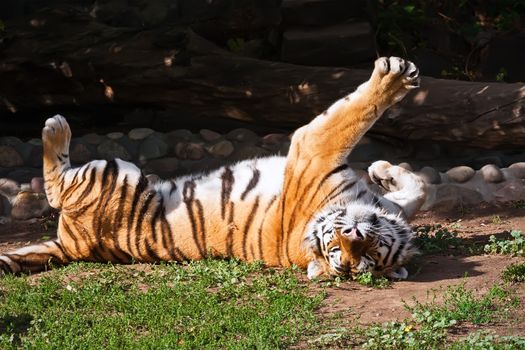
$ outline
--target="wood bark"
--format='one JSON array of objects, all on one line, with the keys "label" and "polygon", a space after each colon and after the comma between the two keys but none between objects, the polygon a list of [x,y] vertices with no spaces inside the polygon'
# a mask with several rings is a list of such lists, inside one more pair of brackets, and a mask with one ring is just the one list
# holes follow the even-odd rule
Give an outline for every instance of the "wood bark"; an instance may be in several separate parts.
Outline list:
[{"label": "wood bark", "polygon": [[[83,13],[54,10],[40,13],[37,17],[17,22],[8,22],[0,40],[0,117],[5,118],[29,111],[55,113],[65,110],[102,107],[168,109],[186,110],[196,115],[212,118],[225,117],[261,125],[294,128],[306,123],[340,97],[352,91],[369,76],[370,71],[344,68],[301,66],[242,57],[221,49],[184,27],[168,26],[145,30],[110,27]],[[443,141],[487,148],[518,148],[525,144],[525,84],[487,83],[445,80],[423,77],[420,88],[412,93],[401,103],[390,109],[372,129],[373,133],[399,139]]]}]

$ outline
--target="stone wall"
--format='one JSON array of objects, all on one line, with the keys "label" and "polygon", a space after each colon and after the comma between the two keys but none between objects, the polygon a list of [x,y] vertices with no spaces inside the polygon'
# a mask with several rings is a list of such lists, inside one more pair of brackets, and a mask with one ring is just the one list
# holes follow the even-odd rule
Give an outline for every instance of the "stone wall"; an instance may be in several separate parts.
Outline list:
[{"label": "stone wall", "polygon": [[[240,128],[224,133],[220,133],[207,129],[202,129],[197,132],[181,129],[162,133],[148,128],[136,128],[127,133],[113,132],[103,135],[91,133],[71,139],[70,158],[73,164],[79,165],[94,159],[109,159],[118,158],[134,162],[153,180],[214,169],[226,164],[250,158],[272,155],[285,155],[290,145],[289,135],[281,133],[259,135],[248,129]],[[428,185],[428,197],[423,210],[477,205],[482,202],[499,202],[525,200],[525,165],[523,153],[516,154],[501,152],[472,157],[480,152],[454,152],[439,145],[411,144],[401,143],[395,144],[365,136],[350,155],[349,161],[353,168],[369,180],[365,169],[375,160],[384,159],[418,173]],[[1,137],[0,142],[0,218],[27,219],[39,217],[50,210],[44,195],[42,175],[42,144],[40,139],[32,139],[25,142],[15,137]]]}]

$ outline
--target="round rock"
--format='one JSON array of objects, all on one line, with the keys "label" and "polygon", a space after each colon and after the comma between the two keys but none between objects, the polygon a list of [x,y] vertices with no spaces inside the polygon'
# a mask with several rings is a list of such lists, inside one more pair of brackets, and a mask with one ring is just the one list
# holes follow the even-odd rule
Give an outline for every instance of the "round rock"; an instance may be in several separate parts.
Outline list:
[{"label": "round rock", "polygon": [[153,135],[143,141],[139,148],[139,155],[138,157],[141,162],[163,157],[167,154],[169,148],[167,144],[163,140]]},{"label": "round rock", "polygon": [[111,160],[117,158],[125,160],[129,160],[131,159],[130,155],[127,150],[123,146],[116,142],[112,140],[106,140],[97,147],[97,151],[100,157],[107,160]]},{"label": "round rock", "polygon": [[82,139],[87,143],[93,145],[99,145],[104,139],[105,138],[95,133],[91,133],[83,136]]},{"label": "round rock", "polygon": [[248,129],[242,128],[232,130],[225,136],[230,140],[240,142],[256,143],[259,139],[259,136],[254,132]]},{"label": "round rock", "polygon": [[207,129],[201,129],[199,132],[200,135],[203,140],[207,142],[211,142],[219,140],[221,138],[221,134],[218,133],[214,131]]},{"label": "round rock", "polygon": [[8,168],[22,166],[24,163],[23,159],[21,156],[13,147],[9,146],[0,146],[0,167],[4,167]]},{"label": "round rock", "polygon": [[5,137],[0,137],[0,145],[5,146],[14,146],[22,143],[22,142],[19,138],[11,136],[7,136]]},{"label": "round rock", "polygon": [[180,142],[175,145],[175,154],[178,158],[182,159],[186,159],[197,160],[204,158],[206,152],[203,146],[197,143],[192,143]]},{"label": "round rock", "polygon": [[407,162],[403,162],[398,164],[399,167],[404,168],[404,169],[412,172],[413,170],[412,166],[408,163]]},{"label": "round rock", "polygon": [[472,178],[475,174],[475,170],[470,167],[466,166],[459,166],[451,169],[446,172],[449,178],[455,182],[459,183],[463,183],[466,182]]},{"label": "round rock", "polygon": [[431,167],[426,166],[421,169],[417,174],[422,178],[425,183],[430,184],[440,184],[441,182],[441,177],[438,171]]},{"label": "round rock", "polygon": [[31,190],[36,193],[45,193],[44,183],[44,179],[41,177],[33,177],[35,178],[31,179]]},{"label": "round rock", "polygon": [[78,164],[81,164],[89,162],[92,159],[91,152],[87,146],[81,143],[77,143],[73,145],[72,146],[70,150],[70,156],[71,162]]},{"label": "round rock", "polygon": [[212,155],[218,158],[225,158],[229,156],[233,153],[234,149],[234,148],[233,144],[229,141],[225,140],[223,140],[209,147],[208,148],[208,152]]},{"label": "round rock", "polygon": [[483,178],[486,182],[494,183],[498,183],[504,181],[504,175],[502,171],[494,164],[487,164],[480,169],[480,172]]},{"label": "round rock", "polygon": [[37,138],[33,138],[29,140],[28,143],[33,145],[36,146],[42,146],[43,144],[41,139]]},{"label": "round rock", "polygon": [[162,158],[153,160],[149,162],[146,167],[147,172],[157,174],[163,178],[172,177],[179,168],[179,162],[177,158],[171,157],[166,158]]},{"label": "round rock", "polygon": [[109,133],[106,135],[109,139],[116,140],[117,140],[123,137],[125,135],[121,132],[111,132],[113,133]]},{"label": "round rock", "polygon": [[520,179],[525,179],[525,162],[518,162],[513,164],[508,167],[509,171],[516,177]]},{"label": "round rock", "polygon": [[262,140],[263,145],[278,145],[289,140],[288,136],[286,134],[272,133],[273,134],[268,134],[263,137]]},{"label": "round rock", "polygon": [[17,195],[20,190],[20,185],[18,182],[11,179],[5,178],[1,178],[0,181],[0,194],[1,194],[7,197],[12,197]]},{"label": "round rock", "polygon": [[39,145],[35,145],[32,149],[30,154],[27,160],[27,165],[31,166],[32,167],[42,167],[43,163],[43,147]]},{"label": "round rock", "polygon": [[176,144],[177,142],[184,141],[191,141],[194,137],[193,133],[190,131],[186,129],[177,129],[179,130],[174,130],[166,134],[166,139],[169,144],[172,145]]},{"label": "round rock", "polygon": [[133,129],[128,133],[128,137],[132,140],[142,140],[154,133],[154,130],[153,130],[149,128],[135,128],[137,129]]}]

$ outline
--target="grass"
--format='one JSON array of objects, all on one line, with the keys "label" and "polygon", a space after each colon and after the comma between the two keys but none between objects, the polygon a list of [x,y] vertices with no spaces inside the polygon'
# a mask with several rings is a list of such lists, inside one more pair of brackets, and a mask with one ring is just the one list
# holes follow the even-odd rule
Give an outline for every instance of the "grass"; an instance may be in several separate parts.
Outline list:
[{"label": "grass", "polygon": [[515,337],[499,337],[480,333],[472,334],[465,338],[452,342],[448,340],[449,331],[465,322],[476,324],[485,324],[504,319],[508,314],[509,310],[518,306],[519,300],[512,297],[509,291],[499,286],[494,286],[487,294],[477,297],[472,290],[467,290],[463,284],[446,289],[441,303],[436,303],[436,293],[432,302],[426,303],[415,302],[413,306],[406,306],[408,310],[412,312],[412,317],[401,322],[389,322],[382,325],[374,325],[360,330],[360,335],[363,340],[362,347],[366,349],[434,349],[438,348],[461,349],[511,349],[525,345],[525,338]]},{"label": "grass", "polygon": [[434,225],[423,225],[416,228],[416,242],[422,254],[431,254],[445,251],[452,248],[457,248],[463,245],[462,239],[458,237],[458,231],[454,230],[451,231],[447,228],[439,224]]},{"label": "grass", "polygon": [[375,276],[370,272],[365,272],[367,273],[362,273],[355,276],[354,279],[356,282],[364,286],[380,289],[382,289],[387,288],[391,286],[391,282],[386,278],[381,276]]},{"label": "grass", "polygon": [[513,264],[509,266],[503,271],[502,275],[502,279],[507,282],[525,282],[525,263],[519,263],[517,264]]},{"label": "grass", "polygon": [[315,310],[323,299],[322,293],[310,296],[305,285],[301,285],[293,270],[274,271],[270,269],[262,270],[261,264],[244,264],[237,261],[210,260],[190,263],[186,266],[174,264],[138,266],[118,266],[94,264],[75,264],[35,277],[17,277],[7,276],[0,281],[0,348],[54,349],[58,348],[77,349],[214,349],[218,348],[237,349],[256,348],[265,349],[284,348],[297,341],[300,336],[315,329]]},{"label": "grass", "polygon": [[494,235],[490,236],[488,244],[484,247],[485,252],[492,254],[499,254],[517,256],[525,256],[525,238],[520,230],[514,230],[510,232],[510,239],[497,239]]}]

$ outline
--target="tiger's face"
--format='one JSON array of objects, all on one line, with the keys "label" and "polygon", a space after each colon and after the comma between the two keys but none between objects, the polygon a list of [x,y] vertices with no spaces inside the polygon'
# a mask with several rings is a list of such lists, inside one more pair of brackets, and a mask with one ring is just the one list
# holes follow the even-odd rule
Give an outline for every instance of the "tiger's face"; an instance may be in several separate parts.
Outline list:
[{"label": "tiger's face", "polygon": [[326,274],[334,276],[356,274],[366,272],[371,272],[375,275],[382,275],[393,278],[405,279],[408,274],[403,265],[417,252],[412,243],[413,232],[407,222],[399,216],[388,213],[374,206],[360,203],[351,203],[340,207],[331,208],[317,216],[310,224],[305,240],[306,249],[311,253],[312,260],[308,266],[308,278],[314,278],[322,274]]}]

